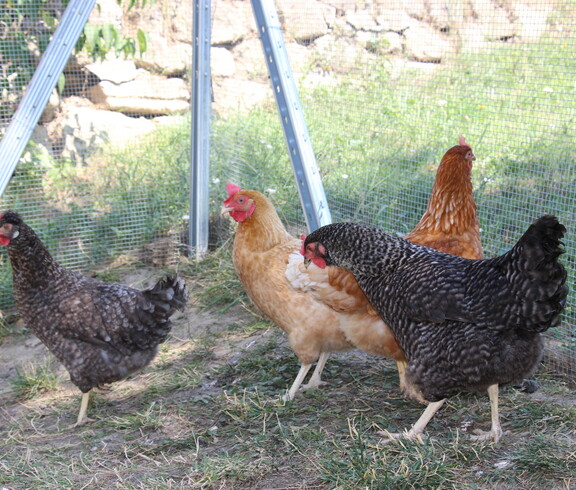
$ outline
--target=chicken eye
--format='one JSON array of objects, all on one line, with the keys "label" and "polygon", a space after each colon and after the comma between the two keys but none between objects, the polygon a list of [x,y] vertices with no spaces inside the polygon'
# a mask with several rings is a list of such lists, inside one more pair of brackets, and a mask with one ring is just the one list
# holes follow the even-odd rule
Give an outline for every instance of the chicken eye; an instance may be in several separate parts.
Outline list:
[{"label": "chicken eye", "polygon": [[5,223],[2,225],[2,229],[4,229],[6,231],[10,231],[12,229],[13,225],[9,223]]},{"label": "chicken eye", "polygon": [[240,197],[239,199],[238,197],[238,203],[243,204],[245,202],[245,198],[244,197]]}]

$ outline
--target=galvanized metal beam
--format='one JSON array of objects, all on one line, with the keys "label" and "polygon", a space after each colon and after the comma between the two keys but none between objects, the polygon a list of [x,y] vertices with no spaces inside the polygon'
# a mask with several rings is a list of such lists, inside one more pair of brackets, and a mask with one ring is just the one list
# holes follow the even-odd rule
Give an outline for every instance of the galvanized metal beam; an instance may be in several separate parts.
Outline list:
[{"label": "galvanized metal beam", "polygon": [[191,144],[192,159],[191,170],[189,240],[192,254],[199,260],[206,254],[208,247],[209,191],[209,165],[211,97],[210,57],[211,35],[211,0],[195,0],[193,11],[193,48],[192,71],[192,90],[191,109],[192,113]]},{"label": "galvanized metal beam", "polygon": [[331,216],[308,131],[303,110],[300,101],[284,42],[280,22],[274,4],[272,0],[251,0],[259,34],[261,40],[268,69],[293,168],[308,228],[311,232],[321,226],[331,223]]},{"label": "galvanized metal beam", "polygon": [[7,128],[3,138],[0,142],[0,196],[3,194],[9,182],[23,152],[54,88],[65,66],[95,4],[97,0],[70,0],[52,39],[46,49],[23,97]]}]

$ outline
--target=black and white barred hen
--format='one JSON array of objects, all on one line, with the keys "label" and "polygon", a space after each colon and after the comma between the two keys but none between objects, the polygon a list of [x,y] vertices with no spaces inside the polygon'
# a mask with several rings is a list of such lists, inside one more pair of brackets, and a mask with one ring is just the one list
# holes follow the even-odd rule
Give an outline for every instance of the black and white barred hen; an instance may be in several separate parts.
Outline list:
[{"label": "black and white barred hen", "polygon": [[504,255],[488,260],[468,260],[414,244],[374,228],[351,223],[339,223],[325,226],[308,235],[304,244],[304,256],[319,266],[333,265],[350,270],[378,313],[394,333],[408,360],[406,377],[421,390],[425,399],[432,402],[407,435],[412,437],[421,434],[427,423],[446,398],[460,391],[488,391],[492,409],[491,433],[480,435],[497,441],[502,435],[498,414],[498,385],[510,383],[532,375],[541,359],[543,351],[542,332],[559,324],[567,296],[566,271],[558,259],[563,252],[561,240],[566,230],[554,216],[544,216],[533,223],[512,249]]},{"label": "black and white barred hen", "polygon": [[184,282],[176,276],[163,278],[153,288],[142,291],[120,284],[108,283],[62,268],[52,257],[36,234],[15,212],[7,211],[0,215],[0,244],[6,245],[13,272],[13,281],[16,306],[27,327],[35,334],[68,370],[71,380],[83,393],[77,425],[85,422],[90,390],[102,384],[118,381],[149,364],[156,354],[160,343],[166,339],[171,329],[170,315],[185,307],[188,296]]}]

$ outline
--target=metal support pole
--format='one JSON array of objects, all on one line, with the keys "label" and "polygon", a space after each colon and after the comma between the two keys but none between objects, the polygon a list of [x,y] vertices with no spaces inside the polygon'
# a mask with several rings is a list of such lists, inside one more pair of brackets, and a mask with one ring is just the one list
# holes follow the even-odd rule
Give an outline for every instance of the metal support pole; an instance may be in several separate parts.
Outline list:
[{"label": "metal support pole", "polygon": [[0,196],[4,193],[21,156],[56,84],[65,66],[95,4],[96,0],[70,0],[52,39],[46,49],[23,97],[0,143]]},{"label": "metal support pole", "polygon": [[309,135],[302,108],[283,39],[280,22],[272,0],[251,0],[259,34],[263,47],[264,53],[292,164],[308,228],[311,232],[321,226],[331,223],[331,216]]},{"label": "metal support pole", "polygon": [[208,247],[209,186],[210,105],[211,101],[210,86],[211,7],[210,0],[194,0],[193,18],[193,48],[192,71],[192,92],[191,151],[190,206],[189,241],[191,249],[191,255],[195,255],[196,259],[200,259],[206,254]]}]

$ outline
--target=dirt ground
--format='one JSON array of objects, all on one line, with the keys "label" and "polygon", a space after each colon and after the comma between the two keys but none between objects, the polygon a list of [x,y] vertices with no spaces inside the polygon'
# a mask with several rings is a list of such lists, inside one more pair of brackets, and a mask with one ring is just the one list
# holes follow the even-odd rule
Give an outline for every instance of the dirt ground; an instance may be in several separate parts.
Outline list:
[{"label": "dirt ground", "polygon": [[[14,490],[22,488],[294,488],[359,488],[349,466],[341,466],[361,449],[363,457],[358,460],[360,481],[373,471],[375,480],[361,488],[383,488],[378,481],[384,471],[391,482],[409,482],[396,488],[421,488],[424,481],[432,482],[432,487],[453,487],[452,478],[457,478],[463,488],[517,488],[515,482],[524,482],[527,489],[548,478],[549,467],[539,463],[535,478],[521,468],[502,476],[497,465],[514,460],[514,450],[527,442],[526,435],[536,428],[543,434],[537,441],[563,459],[572,458],[576,432],[561,411],[573,411],[576,406],[573,390],[553,383],[530,395],[508,391],[502,399],[507,440],[495,451],[487,445],[473,446],[464,458],[459,452],[446,456],[461,443],[453,431],[470,431],[475,427],[488,428],[489,406],[486,395],[450,399],[445,410],[437,414],[429,431],[445,439],[437,445],[385,448],[374,441],[359,447],[358,433],[374,439],[378,423],[388,427],[409,427],[421,411],[421,406],[403,398],[398,386],[394,362],[353,350],[331,355],[324,377],[330,385],[285,407],[277,398],[294,378],[298,364],[281,330],[269,323],[254,329],[255,314],[240,304],[228,310],[203,310],[192,300],[186,311],[173,316],[173,333],[152,363],[141,372],[111,386],[106,392],[94,394],[88,416],[92,413],[96,421],[79,429],[71,429],[79,410],[80,392],[69,380],[67,372],[32,334],[17,329],[0,347],[0,436],[9,439],[0,454],[0,487]],[[27,400],[17,399],[11,382],[31,363],[40,364],[46,359],[57,374],[57,387]],[[138,269],[122,273],[121,282],[140,288],[150,287],[159,275],[159,270]],[[371,421],[361,431],[354,424],[365,418]],[[561,473],[554,483],[571,480]],[[563,442],[560,450],[555,445],[559,433]],[[411,469],[414,461],[421,461],[421,468]],[[50,467],[63,464],[62,471]]]}]

